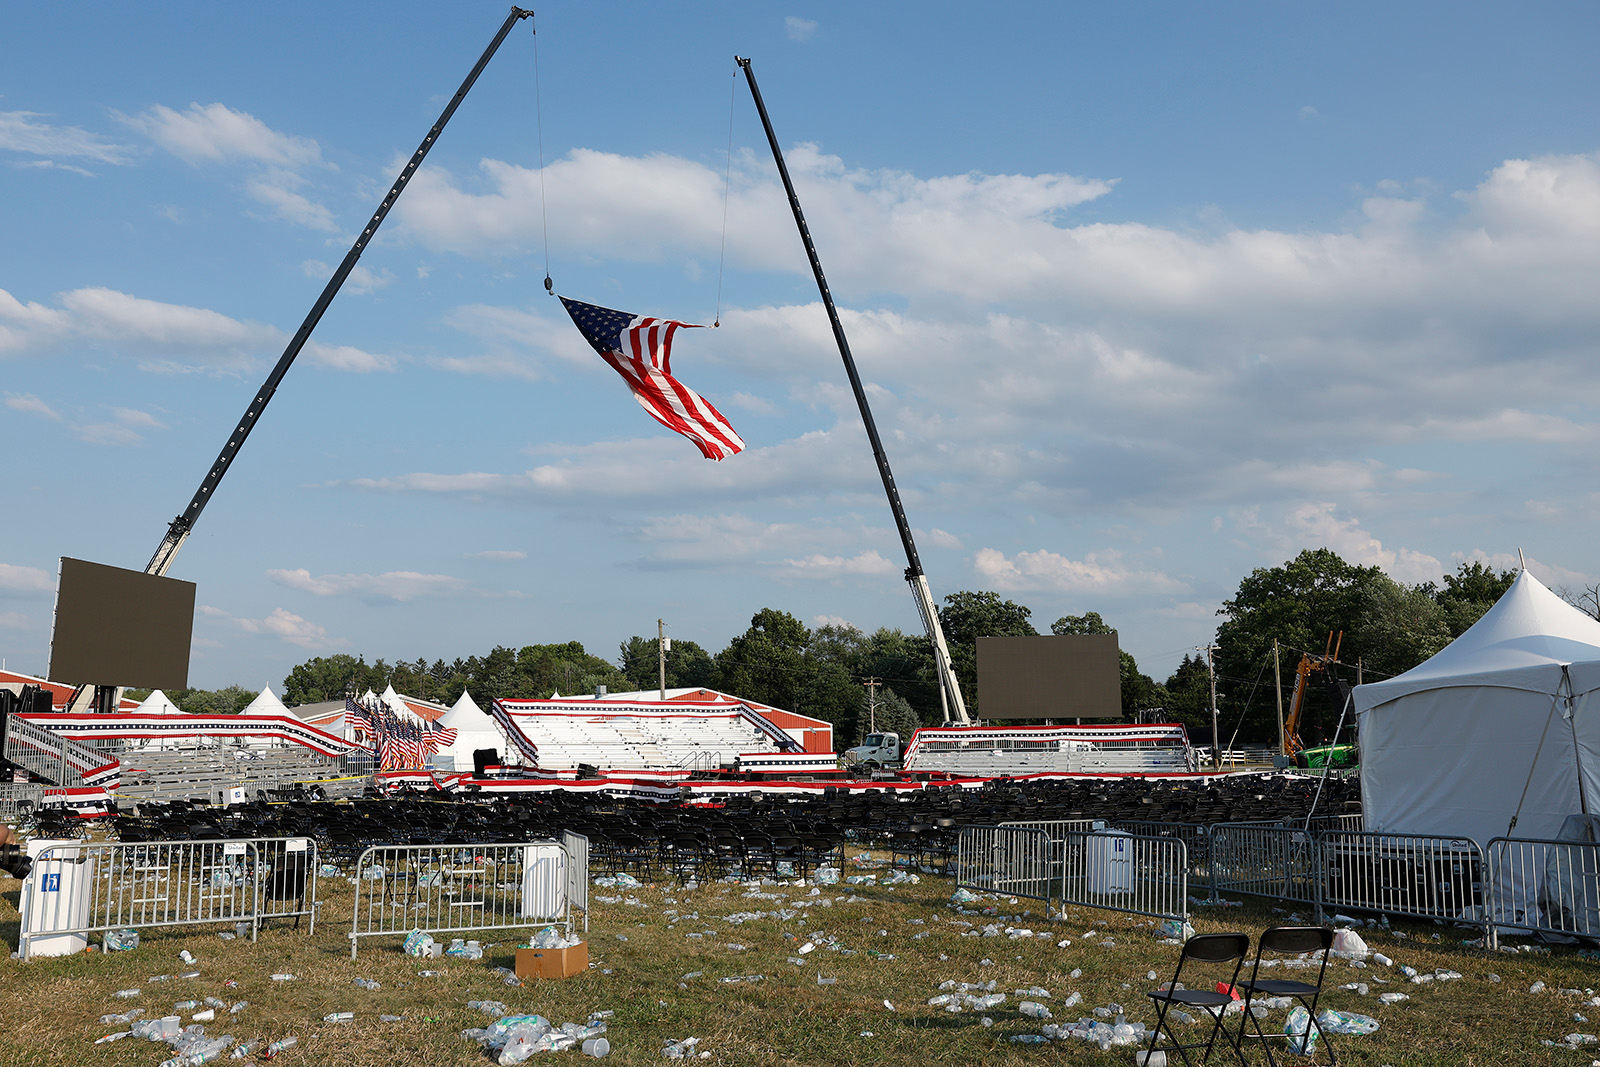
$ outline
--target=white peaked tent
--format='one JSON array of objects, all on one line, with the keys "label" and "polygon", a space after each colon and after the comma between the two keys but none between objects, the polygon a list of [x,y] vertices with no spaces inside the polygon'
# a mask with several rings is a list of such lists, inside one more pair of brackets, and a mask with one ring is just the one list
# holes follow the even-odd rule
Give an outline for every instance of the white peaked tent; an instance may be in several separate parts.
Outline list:
[{"label": "white peaked tent", "polygon": [[247,715],[285,715],[289,714],[287,707],[272,692],[268,685],[261,692],[241,713]]},{"label": "white peaked tent", "polygon": [[464,691],[461,697],[437,722],[438,726],[458,730],[457,736],[452,744],[438,750],[432,760],[434,766],[440,770],[470,771],[474,769],[473,754],[476,749],[492,748],[504,754],[506,746],[501,730],[492,718],[479,708],[468,692]]},{"label": "white peaked tent", "polygon": [[391,683],[386,688],[380,699],[402,723],[409,723],[415,725],[425,725],[425,721],[410,708],[396,692]]},{"label": "white peaked tent", "polygon": [[134,714],[142,715],[169,715],[184,714],[166,695],[161,689],[155,689],[139,705]]},{"label": "white peaked tent", "polygon": [[1556,838],[1568,815],[1600,811],[1600,623],[1560,599],[1524,570],[1500,600],[1474,625],[1434,657],[1396,678],[1357,687],[1353,693],[1360,732],[1363,808],[1368,831],[1470,838],[1485,848],[1494,837]]}]

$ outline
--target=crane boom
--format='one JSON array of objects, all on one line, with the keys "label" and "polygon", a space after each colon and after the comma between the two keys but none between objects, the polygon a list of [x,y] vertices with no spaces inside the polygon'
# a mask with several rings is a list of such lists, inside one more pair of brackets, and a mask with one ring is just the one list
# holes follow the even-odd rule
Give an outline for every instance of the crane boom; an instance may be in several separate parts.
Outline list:
[{"label": "crane boom", "polygon": [[369,221],[344,258],[249,405],[184,511],[174,519],[144,571],[153,575],[165,575],[209,500],[290,368],[382,222],[493,55],[516,23],[534,13],[514,6],[502,26],[403,169]]},{"label": "crane boom", "polygon": [[945,711],[945,722],[970,723],[934,601],[888,461],[837,310],[773,128],[748,58],[734,57],[744,73],[760,117],[808,257],[872,450],[908,562],[905,574],[933,650]]},{"label": "crane boom", "polygon": [[1298,730],[1303,713],[1311,674],[1338,662],[1339,649],[1342,645],[1342,631],[1336,636],[1330,632],[1325,653],[1319,657],[1304,653],[1296,671],[1297,678],[1289,715],[1284,722],[1284,755],[1292,759],[1305,747],[1299,736]]}]

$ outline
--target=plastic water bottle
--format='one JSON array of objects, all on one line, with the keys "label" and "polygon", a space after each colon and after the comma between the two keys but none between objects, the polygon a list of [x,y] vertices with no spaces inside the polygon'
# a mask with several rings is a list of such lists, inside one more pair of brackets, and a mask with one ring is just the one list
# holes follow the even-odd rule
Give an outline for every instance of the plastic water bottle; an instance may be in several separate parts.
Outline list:
[{"label": "plastic water bottle", "polygon": [[1031,1018],[1044,1019],[1052,1018],[1052,1013],[1045,1005],[1032,1001],[1023,1001],[1017,1006],[1020,1013]]},{"label": "plastic water bottle", "polygon": [[240,1001],[229,1007],[230,1014],[238,1014],[250,1005],[248,1001]]},{"label": "plastic water bottle", "polygon": [[236,1047],[231,1054],[231,1058],[236,1059],[243,1059],[250,1055],[260,1044],[260,1039],[256,1038],[245,1042]]},{"label": "plastic water bottle", "polygon": [[269,1060],[273,1058],[286,1049],[298,1043],[298,1038],[292,1035],[269,1044],[262,1058]]},{"label": "plastic water bottle", "polygon": [[357,977],[354,981],[354,985],[372,991],[376,991],[381,988],[380,984],[375,980]]},{"label": "plastic water bottle", "polygon": [[337,1012],[328,1014],[323,1017],[323,1022],[338,1023],[352,1021],[355,1015],[350,1012]]}]

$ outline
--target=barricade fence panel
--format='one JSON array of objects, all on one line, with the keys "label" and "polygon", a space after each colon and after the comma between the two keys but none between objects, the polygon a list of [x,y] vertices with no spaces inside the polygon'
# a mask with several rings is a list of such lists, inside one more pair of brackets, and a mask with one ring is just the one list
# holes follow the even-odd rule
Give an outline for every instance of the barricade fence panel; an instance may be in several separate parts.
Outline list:
[{"label": "barricade fence panel", "polygon": [[1187,919],[1189,862],[1185,842],[1174,837],[1136,835],[1120,831],[1077,833],[1064,834],[1062,872],[1058,883],[1061,902],[1170,919]]},{"label": "barricade fence panel", "polygon": [[1600,939],[1600,843],[1546,839],[1494,838],[1485,847],[1486,919],[1492,944],[1504,929]]},{"label": "barricade fence panel", "polygon": [[256,838],[260,865],[256,873],[257,898],[256,913],[260,920],[294,918],[297,923],[302,916],[308,919],[308,934],[315,933],[318,876],[320,868],[320,851],[315,840],[307,837]]},{"label": "barricade fence panel", "polygon": [[41,806],[45,795],[45,787],[39,785],[6,783],[0,785],[0,819],[9,820],[17,819]]},{"label": "barricade fence panel", "polygon": [[1359,909],[1390,914],[1481,922],[1484,915],[1483,856],[1478,844],[1468,839],[1399,834],[1330,831],[1318,835],[1322,907]]},{"label": "barricade fence panel", "polygon": [[1221,892],[1259,896],[1316,905],[1318,897],[1318,869],[1314,835],[1299,829],[1267,825],[1217,823],[1209,828],[1209,881],[1213,900]]},{"label": "barricade fence panel", "polygon": [[1210,847],[1209,825],[1203,823],[1165,822],[1138,820],[1118,820],[1111,824],[1116,828],[1141,836],[1174,839],[1184,844],[1188,865],[1188,882],[1198,885],[1205,884],[1209,882]]},{"label": "barricade fence panel", "polygon": [[[254,938],[263,919],[308,915],[314,907],[316,848],[308,838],[162,842],[38,842],[33,867],[22,888],[20,948],[24,959],[32,957],[36,944],[46,945],[40,951],[51,952],[49,944],[59,938],[85,940],[88,933],[108,930],[234,923]],[[286,880],[284,855],[304,855],[304,877]],[[277,884],[296,890],[293,895],[274,888]]]},{"label": "barricade fence panel", "polygon": [[959,830],[956,851],[956,882],[961,888],[1048,900],[1052,891],[1050,835],[1042,829],[999,826],[967,826]]},{"label": "barricade fence panel", "polygon": [[588,888],[590,883],[589,866],[589,854],[590,844],[587,836],[564,831],[561,838],[561,843],[567,857],[566,878],[566,891],[569,907],[574,910],[581,910],[583,914],[583,929],[587,933],[589,921]]},{"label": "barricade fence panel", "polygon": [[431,933],[512,929],[555,924],[565,925],[569,938],[573,930],[572,899],[569,890],[570,859],[563,844],[552,839],[511,844],[391,845],[368,847],[357,862],[353,923],[350,935],[352,959],[357,953],[360,938],[377,936],[404,937],[414,928]]},{"label": "barricade fence panel", "polygon": [[1049,836],[1051,881],[1058,884],[1062,875],[1066,837],[1069,833],[1093,831],[1097,825],[1104,825],[1103,820],[1083,819],[1066,820],[1023,820],[1002,822],[1000,826],[1044,830]]}]

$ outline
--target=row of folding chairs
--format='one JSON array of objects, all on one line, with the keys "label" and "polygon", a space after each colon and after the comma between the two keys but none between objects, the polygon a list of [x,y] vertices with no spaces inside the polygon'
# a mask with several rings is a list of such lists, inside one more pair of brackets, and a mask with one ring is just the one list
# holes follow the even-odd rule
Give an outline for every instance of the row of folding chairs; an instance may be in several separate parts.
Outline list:
[{"label": "row of folding chairs", "polygon": [[[1230,1050],[1240,1064],[1248,1064],[1246,1048],[1262,1048],[1271,1067],[1279,1062],[1273,1046],[1284,1042],[1283,1050],[1296,1063],[1310,1063],[1320,1050],[1330,1067],[1338,1062],[1333,1046],[1316,1016],[1334,931],[1322,926],[1281,926],[1268,929],[1260,936],[1247,978],[1240,978],[1250,954],[1250,936],[1243,932],[1198,934],[1185,941],[1170,983],[1148,994],[1157,1007],[1157,1018],[1143,1062],[1149,1062],[1155,1052],[1164,1052],[1170,1064],[1175,1053],[1186,1066],[1195,1063],[1189,1053],[1199,1052],[1198,1062],[1206,1063],[1219,1042]],[[1307,1012],[1305,1029],[1294,1033],[1264,1031],[1252,1008],[1259,1000],[1287,997]],[[1264,961],[1306,957],[1315,961],[1315,980],[1262,977]],[[1172,1026],[1176,1012],[1192,1009],[1203,1019],[1213,1017],[1204,1041],[1182,1039]],[[1181,988],[1186,974],[1193,985],[1197,969],[1207,983],[1226,973],[1228,978],[1206,988]],[[1237,1002],[1241,1005],[1236,1028],[1230,1024],[1230,1007]]]}]

